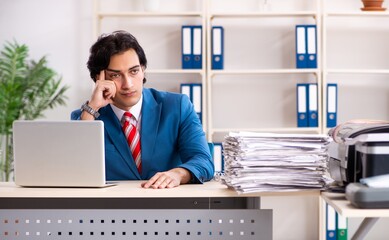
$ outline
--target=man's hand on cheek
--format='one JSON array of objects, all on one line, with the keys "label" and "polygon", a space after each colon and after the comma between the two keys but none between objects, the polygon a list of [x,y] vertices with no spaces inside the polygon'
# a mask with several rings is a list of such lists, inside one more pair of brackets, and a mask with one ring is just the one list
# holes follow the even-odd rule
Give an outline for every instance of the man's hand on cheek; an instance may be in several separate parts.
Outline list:
[{"label": "man's hand on cheek", "polygon": [[98,76],[92,96],[90,101],[90,105],[96,109],[102,108],[103,107],[113,102],[113,98],[115,97],[116,91],[116,86],[114,82],[109,80],[106,80],[104,70],[102,70]]}]

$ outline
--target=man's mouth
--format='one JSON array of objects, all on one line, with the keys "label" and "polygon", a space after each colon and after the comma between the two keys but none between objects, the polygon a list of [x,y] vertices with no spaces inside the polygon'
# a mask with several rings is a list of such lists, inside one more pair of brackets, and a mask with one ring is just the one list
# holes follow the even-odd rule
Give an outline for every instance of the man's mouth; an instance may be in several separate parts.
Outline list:
[{"label": "man's mouth", "polygon": [[123,92],[120,94],[126,97],[130,97],[135,95],[136,91],[131,91],[133,92]]}]

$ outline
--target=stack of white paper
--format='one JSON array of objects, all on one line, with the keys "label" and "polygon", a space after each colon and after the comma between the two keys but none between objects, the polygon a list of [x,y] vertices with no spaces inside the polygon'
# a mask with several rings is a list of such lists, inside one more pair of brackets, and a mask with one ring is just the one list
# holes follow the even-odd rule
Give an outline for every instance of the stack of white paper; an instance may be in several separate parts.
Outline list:
[{"label": "stack of white paper", "polygon": [[226,136],[223,145],[224,165],[225,174],[222,178],[222,182],[241,193],[271,191],[291,191],[305,189],[322,189],[330,179],[326,178],[328,156],[327,149],[330,139],[328,136],[322,135],[300,134],[275,134],[263,133],[241,132],[237,133],[233,132]]}]

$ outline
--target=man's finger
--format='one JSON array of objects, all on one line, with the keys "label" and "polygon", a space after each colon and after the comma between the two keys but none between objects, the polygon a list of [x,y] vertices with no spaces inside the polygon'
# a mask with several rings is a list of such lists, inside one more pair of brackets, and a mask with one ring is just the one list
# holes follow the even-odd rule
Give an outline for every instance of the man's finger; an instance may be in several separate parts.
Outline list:
[{"label": "man's finger", "polygon": [[155,176],[150,179],[145,183],[143,185],[144,188],[150,188],[151,184],[152,186],[158,178],[155,178]]},{"label": "man's finger", "polygon": [[99,80],[105,80],[105,71],[103,70],[101,70],[99,76]]}]

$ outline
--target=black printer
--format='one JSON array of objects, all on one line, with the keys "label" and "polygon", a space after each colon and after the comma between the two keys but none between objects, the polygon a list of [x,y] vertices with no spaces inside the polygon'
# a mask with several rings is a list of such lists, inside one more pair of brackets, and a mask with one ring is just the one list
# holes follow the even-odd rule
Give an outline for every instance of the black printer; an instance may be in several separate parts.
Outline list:
[{"label": "black printer", "polygon": [[346,186],[348,183],[359,182],[359,179],[389,173],[389,124],[367,123],[346,123],[330,130],[329,135],[331,135],[333,139],[329,146],[329,161],[328,165],[331,178],[340,186]]}]

